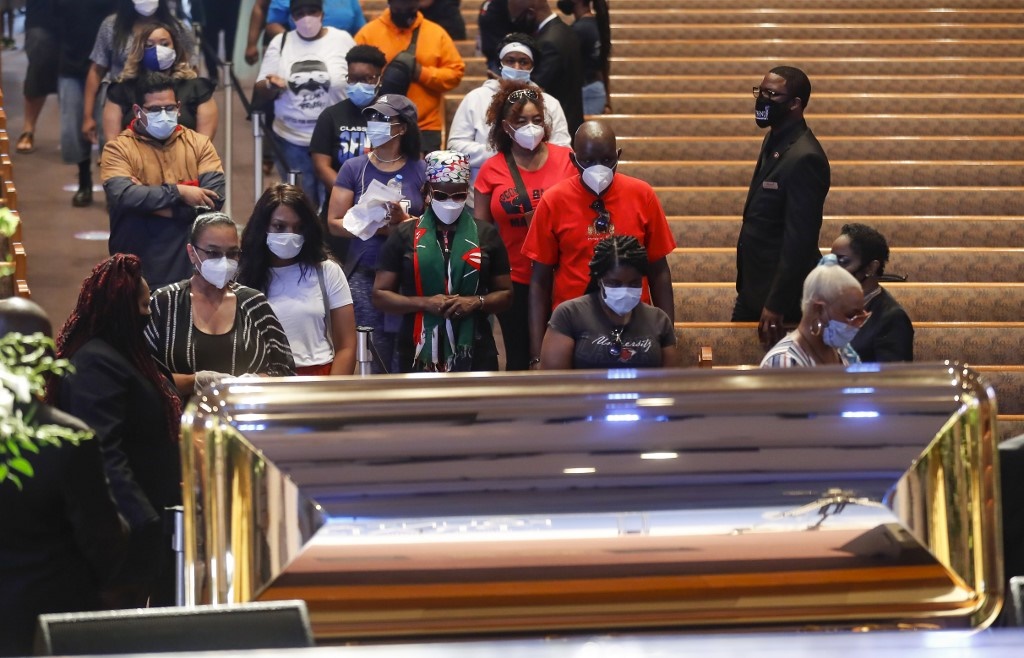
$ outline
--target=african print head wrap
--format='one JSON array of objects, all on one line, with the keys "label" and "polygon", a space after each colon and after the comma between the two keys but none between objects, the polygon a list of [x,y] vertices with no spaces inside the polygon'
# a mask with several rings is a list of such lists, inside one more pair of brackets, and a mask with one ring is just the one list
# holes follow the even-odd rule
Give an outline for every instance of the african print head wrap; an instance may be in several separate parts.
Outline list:
[{"label": "african print head wrap", "polygon": [[450,150],[443,150],[430,152],[426,157],[426,175],[428,183],[470,183],[470,165],[468,157],[459,152]]}]

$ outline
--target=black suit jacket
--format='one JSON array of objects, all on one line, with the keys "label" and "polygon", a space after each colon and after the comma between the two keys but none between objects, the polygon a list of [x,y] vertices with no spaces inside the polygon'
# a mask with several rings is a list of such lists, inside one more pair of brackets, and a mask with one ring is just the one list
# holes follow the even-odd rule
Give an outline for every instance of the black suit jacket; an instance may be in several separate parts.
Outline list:
[{"label": "black suit jacket", "polygon": [[851,343],[863,362],[884,362],[913,361],[913,348],[914,330],[910,318],[902,307],[883,287],[880,293],[866,305],[866,310],[871,311],[871,316],[860,329]]},{"label": "black suit jacket", "polygon": [[556,16],[546,23],[535,36],[536,45],[540,52],[531,75],[531,80],[545,91],[559,100],[565,115],[570,136],[574,136],[576,131],[584,121],[582,98],[583,70],[578,39],[572,29]]},{"label": "black suit jacket", "polygon": [[744,309],[747,313],[733,319],[737,321],[757,321],[763,307],[783,313],[787,321],[796,322],[800,317],[800,301],[804,279],[821,258],[818,242],[823,216],[823,207],[830,185],[830,168],[826,154],[805,122],[801,121],[778,135],[778,144],[767,153],[771,134],[764,139],[758,166],[753,176],[744,209],[742,226],[737,247],[737,310]]},{"label": "black suit jacket", "polygon": [[[21,477],[22,489],[7,481],[0,483],[0,656],[31,654],[36,616],[45,613],[91,610],[99,608],[99,591],[119,567],[125,544],[125,533],[105,481],[99,441],[92,439],[80,443],[41,447],[38,454],[23,453],[35,469],[33,477]],[[36,424],[56,424],[79,430],[88,429],[81,421],[45,405],[35,404]]]},{"label": "black suit jacket", "polygon": [[95,338],[83,345],[70,359],[76,370],[61,382],[59,406],[83,420],[95,431],[103,453],[107,474],[117,505],[134,530],[162,522],[162,508],[181,504],[181,467],[177,440],[170,435],[162,399],[157,388],[129,360],[104,340]]}]

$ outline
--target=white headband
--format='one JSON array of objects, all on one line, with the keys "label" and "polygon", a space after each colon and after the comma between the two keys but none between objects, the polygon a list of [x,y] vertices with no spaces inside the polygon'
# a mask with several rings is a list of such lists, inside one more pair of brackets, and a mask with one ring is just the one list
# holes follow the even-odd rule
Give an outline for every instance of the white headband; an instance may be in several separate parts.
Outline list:
[{"label": "white headband", "polygon": [[499,60],[503,59],[509,52],[517,52],[525,55],[532,60],[534,59],[532,51],[528,46],[518,42],[512,42],[502,48],[499,54]]}]

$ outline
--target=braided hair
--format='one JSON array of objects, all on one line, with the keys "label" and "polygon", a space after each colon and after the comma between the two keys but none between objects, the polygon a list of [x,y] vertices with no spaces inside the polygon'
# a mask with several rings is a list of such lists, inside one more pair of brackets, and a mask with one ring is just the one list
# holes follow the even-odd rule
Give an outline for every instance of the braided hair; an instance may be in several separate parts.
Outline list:
[{"label": "braided hair", "polygon": [[[60,331],[56,341],[57,358],[71,358],[91,339],[100,338],[128,359],[154,386],[162,397],[171,440],[177,439],[181,413],[181,401],[164,374],[160,372],[144,340],[143,332],[147,319],[138,310],[140,290],[143,282],[141,262],[136,255],[118,253],[99,263],[83,282],[76,306]],[[58,381],[51,388],[49,396],[51,402],[56,401]]]},{"label": "braided hair", "polygon": [[626,265],[633,267],[645,278],[648,274],[649,264],[647,250],[633,235],[612,235],[601,240],[594,248],[594,253],[589,265],[591,279],[585,292],[589,293],[599,290],[599,282],[602,277],[619,266]]}]

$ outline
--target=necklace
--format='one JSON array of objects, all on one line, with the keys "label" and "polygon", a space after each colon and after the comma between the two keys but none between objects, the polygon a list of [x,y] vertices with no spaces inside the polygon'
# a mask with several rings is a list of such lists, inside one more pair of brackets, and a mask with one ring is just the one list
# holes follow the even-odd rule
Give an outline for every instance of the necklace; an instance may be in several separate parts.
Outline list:
[{"label": "necklace", "polygon": [[405,157],[404,154],[399,154],[396,158],[388,160],[382,158],[378,155],[376,151],[373,151],[369,154],[374,158],[380,163],[389,164],[397,162]]}]

